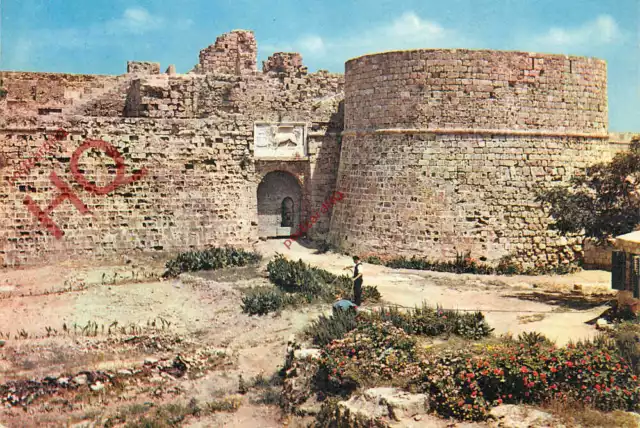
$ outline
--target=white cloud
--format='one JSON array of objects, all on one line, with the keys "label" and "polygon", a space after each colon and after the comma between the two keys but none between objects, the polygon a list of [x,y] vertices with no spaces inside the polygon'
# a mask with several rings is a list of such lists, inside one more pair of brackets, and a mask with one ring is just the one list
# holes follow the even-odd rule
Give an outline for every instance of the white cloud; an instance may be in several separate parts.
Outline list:
[{"label": "white cloud", "polygon": [[267,43],[261,46],[268,54],[277,51],[293,51],[300,52],[304,58],[310,57],[314,58],[331,57],[340,62],[352,57],[374,52],[379,52],[387,50],[397,50],[423,48],[471,47],[474,43],[466,39],[455,30],[445,28],[437,22],[425,19],[412,12],[407,12],[391,20],[380,23],[367,30],[345,35],[344,37],[326,38],[314,34],[310,34],[293,41],[284,41],[277,43]]},{"label": "white cloud", "polygon": [[323,40],[321,37],[314,35],[310,36],[306,36],[299,40],[299,44],[302,49],[313,54],[320,54],[324,53],[325,49],[325,45]]},{"label": "white cloud", "polygon": [[120,30],[135,34],[142,34],[146,32],[155,30],[160,28],[164,22],[164,18],[150,14],[146,9],[138,7],[132,7],[125,10],[121,18],[108,22],[106,26],[109,30]]},{"label": "white cloud", "polygon": [[623,38],[623,34],[615,20],[610,15],[600,15],[595,19],[573,28],[551,28],[545,33],[533,39],[534,43],[539,46],[550,48],[556,47],[561,48],[573,48],[608,45],[619,41]]},{"label": "white cloud", "polygon": [[391,37],[416,40],[427,40],[441,38],[445,33],[444,28],[436,22],[423,20],[413,12],[409,12],[396,19],[388,26],[383,29],[383,33]]}]

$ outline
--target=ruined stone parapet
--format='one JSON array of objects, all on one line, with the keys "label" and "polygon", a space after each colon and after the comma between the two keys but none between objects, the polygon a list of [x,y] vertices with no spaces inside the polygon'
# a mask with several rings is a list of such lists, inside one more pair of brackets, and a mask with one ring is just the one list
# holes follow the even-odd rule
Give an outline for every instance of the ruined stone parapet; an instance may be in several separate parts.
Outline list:
[{"label": "ruined stone parapet", "polygon": [[130,61],[127,61],[127,73],[135,73],[145,75],[155,75],[160,74],[160,64],[155,62]]},{"label": "ruined stone parapet", "polygon": [[198,73],[217,73],[239,75],[249,74],[254,73],[257,69],[257,45],[253,31],[239,30],[234,31],[219,36],[214,44],[200,51],[200,66],[193,70]]},{"label": "ruined stone parapet", "polygon": [[267,73],[272,72],[282,74],[300,76],[306,75],[308,70],[306,66],[303,65],[302,56],[298,53],[290,53],[278,52],[280,53],[275,53],[266,60],[268,61],[263,61],[263,72]]}]

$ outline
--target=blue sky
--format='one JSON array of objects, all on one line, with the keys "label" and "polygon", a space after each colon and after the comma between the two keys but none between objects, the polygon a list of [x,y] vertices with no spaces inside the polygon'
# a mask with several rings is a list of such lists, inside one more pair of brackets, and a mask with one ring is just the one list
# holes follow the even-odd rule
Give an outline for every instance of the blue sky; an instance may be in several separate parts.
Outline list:
[{"label": "blue sky", "polygon": [[179,0],[0,0],[2,14],[0,70],[15,70],[105,74],[120,74],[126,71],[126,60],[143,60],[160,62],[163,70],[170,64],[175,64],[178,72],[187,72],[197,63],[199,50],[213,43],[218,35],[237,28],[255,30],[261,62],[273,51],[299,51],[312,72],[319,68],[342,73],[345,60],[362,54],[395,49],[453,47],[479,49],[499,49],[592,56],[604,59],[608,62],[610,131],[640,131],[640,0],[424,0],[420,1],[310,0]]}]

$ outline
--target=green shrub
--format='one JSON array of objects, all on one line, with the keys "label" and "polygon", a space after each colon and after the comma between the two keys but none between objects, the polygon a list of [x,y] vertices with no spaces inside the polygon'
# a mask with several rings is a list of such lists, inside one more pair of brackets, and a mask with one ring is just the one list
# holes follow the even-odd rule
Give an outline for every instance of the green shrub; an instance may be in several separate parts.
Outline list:
[{"label": "green shrub", "polygon": [[[353,280],[349,277],[345,277],[347,281],[338,281],[342,283],[339,283],[337,289],[337,294],[339,294],[340,298],[346,300],[355,301],[353,290]],[[382,297],[376,286],[363,286],[362,291],[362,295],[361,297],[363,302],[374,303],[379,302]]]},{"label": "green shrub", "polygon": [[316,249],[316,253],[319,254],[324,254],[330,251],[333,247],[331,243],[325,240],[322,240],[317,243]]},{"label": "green shrub", "polygon": [[628,362],[618,354],[614,344],[603,342],[584,342],[580,346],[572,345],[559,349],[552,346],[536,344],[532,346],[514,343],[486,347],[479,355],[473,355],[468,351],[449,351],[421,361],[418,390],[429,393],[435,410],[443,416],[475,420],[485,419],[491,407],[500,404],[538,404],[551,400],[576,400],[604,411],[617,409],[635,411],[640,408],[640,385]]},{"label": "green shrub", "polygon": [[376,286],[364,286],[362,292],[362,300],[366,302],[379,302],[382,298],[381,294],[378,290]]},{"label": "green shrub", "polygon": [[268,263],[267,269],[270,281],[283,291],[294,293],[300,293],[310,302],[319,297],[331,294],[331,290],[322,279],[328,275],[321,275],[318,271],[318,269],[312,268],[301,260],[295,261],[289,261],[282,254],[277,254],[275,258]]},{"label": "green shrub", "polygon": [[620,354],[626,361],[629,361],[636,375],[640,375],[640,325],[632,323],[623,323],[617,327],[613,334],[613,337]]},{"label": "green shrub", "polygon": [[516,341],[518,343],[520,343],[530,347],[538,345],[551,345],[554,343],[543,334],[535,331],[533,332],[524,332],[519,335]]},{"label": "green shrub", "polygon": [[[569,264],[557,266],[538,265],[534,267],[525,268],[508,256],[501,259],[497,266],[493,266],[479,262],[471,257],[470,252],[465,253],[458,253],[453,261],[430,261],[424,258],[414,256],[409,259],[403,256],[390,259],[383,264],[391,268],[400,268],[418,270],[426,270],[461,274],[465,273],[472,274],[503,275],[517,275],[568,274],[578,271],[579,267],[575,264]],[[369,256],[369,259],[376,259],[382,261],[377,256]]]},{"label": "green shrub", "polygon": [[312,322],[305,331],[305,335],[310,338],[315,345],[320,346],[324,346],[330,343],[334,340],[342,339],[347,333],[357,327],[357,317],[355,312],[350,310],[337,310],[330,316],[321,315],[318,319]]},{"label": "green shrub", "polygon": [[376,256],[368,256],[363,259],[364,262],[369,264],[378,265],[383,265],[384,263],[380,257]]},{"label": "green shrub", "polygon": [[166,263],[164,277],[173,277],[178,275],[183,272],[190,272],[204,270],[214,270],[234,266],[238,267],[245,266],[259,262],[261,257],[258,253],[237,249],[231,247],[217,248],[218,247],[200,251],[191,251],[178,254],[174,259],[170,260]]},{"label": "green shrub", "polygon": [[265,286],[255,287],[248,290],[242,298],[242,311],[251,315],[264,315],[271,312],[275,312],[283,309],[288,306],[296,304],[298,301],[297,297],[287,293],[285,293],[276,288]]},{"label": "green shrub", "polygon": [[422,307],[417,307],[403,312],[394,307],[375,310],[368,314],[362,314],[362,319],[386,321],[390,322],[395,326],[402,329],[409,334],[428,336],[437,336],[454,334],[467,339],[477,340],[490,335],[493,330],[487,323],[482,313],[465,313],[437,308],[433,308],[423,303]]},{"label": "green shrub", "polygon": [[[278,254],[268,264],[267,269],[270,281],[283,291],[303,295],[308,303],[317,300],[327,302],[332,302],[337,298],[346,298],[352,301],[353,281],[348,275],[337,276],[325,270],[310,266],[301,260],[295,261],[287,260],[282,254]],[[363,301],[379,301],[381,296],[376,287],[367,285],[363,289]]]},{"label": "green shrub", "polygon": [[481,312],[469,313],[460,313],[452,311],[447,311],[447,313],[456,314],[452,316],[455,321],[453,329],[454,334],[461,337],[472,340],[478,340],[490,335],[495,330],[489,326]]}]

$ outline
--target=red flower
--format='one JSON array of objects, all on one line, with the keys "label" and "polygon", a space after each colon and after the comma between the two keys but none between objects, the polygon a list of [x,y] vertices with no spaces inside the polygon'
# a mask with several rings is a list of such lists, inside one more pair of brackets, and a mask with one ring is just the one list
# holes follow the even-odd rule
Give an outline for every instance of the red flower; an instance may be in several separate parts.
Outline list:
[{"label": "red flower", "polygon": [[538,376],[538,372],[537,371],[533,371],[533,376],[536,377]]},{"label": "red flower", "polygon": [[503,400],[499,398],[498,398],[497,402],[499,403],[497,404],[502,404]]},{"label": "red flower", "polygon": [[567,360],[566,365],[569,367],[573,367],[574,364],[572,363],[574,362],[568,361]]},{"label": "red flower", "polygon": [[528,373],[529,370],[528,369],[526,366],[522,366],[520,370],[521,373]]},{"label": "red flower", "polygon": [[552,373],[556,373],[557,371],[558,370],[554,367],[550,367],[552,368],[550,369]]}]

